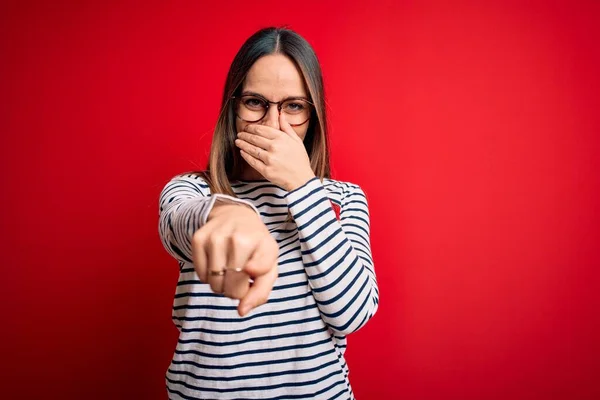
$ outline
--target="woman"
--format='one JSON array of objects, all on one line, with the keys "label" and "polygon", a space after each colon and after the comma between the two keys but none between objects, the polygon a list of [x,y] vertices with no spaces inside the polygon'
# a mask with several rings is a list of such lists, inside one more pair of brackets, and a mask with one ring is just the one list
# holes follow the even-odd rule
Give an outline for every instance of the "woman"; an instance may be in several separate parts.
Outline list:
[{"label": "woman", "polygon": [[173,308],[173,319],[180,332],[174,356],[166,374],[167,391],[170,399],[264,399],[353,398],[345,359],[346,335],[362,327],[375,314],[378,304],[378,290],[370,251],[369,216],[366,196],[358,185],[330,179],[325,106],[321,69],[313,49],[302,37],[289,29],[267,28],[257,32],[246,41],[237,54],[227,76],[220,115],[215,130],[207,171],[178,175],[166,184],[160,196],[160,236],[165,249],[179,261],[180,273]]}]

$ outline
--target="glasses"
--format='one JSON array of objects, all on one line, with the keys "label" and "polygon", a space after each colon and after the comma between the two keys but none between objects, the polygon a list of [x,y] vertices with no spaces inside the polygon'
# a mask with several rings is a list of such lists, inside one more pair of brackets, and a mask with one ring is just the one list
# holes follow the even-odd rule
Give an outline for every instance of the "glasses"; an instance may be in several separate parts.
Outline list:
[{"label": "glasses", "polygon": [[297,126],[302,125],[310,119],[311,113],[311,109],[314,105],[306,99],[300,98],[288,98],[279,102],[273,102],[257,94],[248,94],[239,96],[232,96],[234,103],[234,109],[238,118],[246,122],[254,123],[263,119],[266,115],[271,104],[276,104],[279,113],[283,112],[286,117],[286,121],[292,126]]}]

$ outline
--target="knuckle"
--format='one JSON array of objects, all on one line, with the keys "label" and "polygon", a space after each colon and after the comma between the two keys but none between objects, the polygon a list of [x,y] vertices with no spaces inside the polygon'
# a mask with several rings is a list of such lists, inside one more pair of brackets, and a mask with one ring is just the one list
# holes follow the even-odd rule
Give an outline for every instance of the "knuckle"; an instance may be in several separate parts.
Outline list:
[{"label": "knuckle", "polygon": [[271,165],[267,164],[264,169],[264,177],[268,179],[273,177],[273,169]]},{"label": "knuckle", "polygon": [[192,245],[199,245],[203,243],[206,238],[206,234],[204,229],[201,228],[201,229],[196,230],[192,236]]},{"label": "knuckle", "polygon": [[250,238],[246,235],[240,232],[233,232],[230,237],[230,243],[237,248],[241,248],[243,249],[250,248],[251,246],[251,242]]},{"label": "knuckle", "polygon": [[211,247],[221,247],[225,244],[226,240],[226,238],[224,234],[217,232],[213,232],[213,234],[208,238],[208,242]]}]

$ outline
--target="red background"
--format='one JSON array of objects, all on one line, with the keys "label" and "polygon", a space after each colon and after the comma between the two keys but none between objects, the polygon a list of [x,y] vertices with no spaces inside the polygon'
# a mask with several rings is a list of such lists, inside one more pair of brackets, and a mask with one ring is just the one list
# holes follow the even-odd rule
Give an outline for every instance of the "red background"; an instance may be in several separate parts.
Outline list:
[{"label": "red background", "polygon": [[1,171],[2,271],[1,388],[2,398],[123,399],[165,399],[164,375],[175,347],[177,330],[169,319],[178,266],[161,247],[157,232],[158,194],[170,176],[205,165],[226,71],[242,42],[255,30],[273,24],[289,24],[314,45],[323,67],[330,110],[334,178],[359,183],[367,193],[371,211],[372,247],[381,293],[380,311],[364,329],[349,337],[348,358],[357,399],[600,399],[599,303],[600,149],[600,2],[428,2],[332,2],[232,1],[113,5],[88,2],[3,3],[0,10]]}]

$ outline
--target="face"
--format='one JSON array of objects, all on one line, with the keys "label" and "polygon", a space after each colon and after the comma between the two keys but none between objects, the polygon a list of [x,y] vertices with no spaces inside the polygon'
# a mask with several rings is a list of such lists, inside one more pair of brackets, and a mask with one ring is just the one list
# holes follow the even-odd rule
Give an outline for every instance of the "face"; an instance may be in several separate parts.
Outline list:
[{"label": "face", "polygon": [[[302,75],[291,60],[285,56],[280,54],[274,54],[260,57],[251,67],[246,77],[242,87],[242,94],[250,92],[261,95],[269,101],[276,102],[283,100],[290,97],[301,97],[308,98],[304,85]],[[267,113],[263,119],[255,123],[269,126],[274,128],[280,130],[279,121],[279,112],[276,105],[271,104],[267,111]],[[309,123],[308,121],[300,126],[291,127],[301,139],[305,138]],[[236,127],[238,132],[243,130],[248,123],[236,117]]]}]

